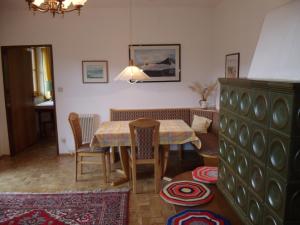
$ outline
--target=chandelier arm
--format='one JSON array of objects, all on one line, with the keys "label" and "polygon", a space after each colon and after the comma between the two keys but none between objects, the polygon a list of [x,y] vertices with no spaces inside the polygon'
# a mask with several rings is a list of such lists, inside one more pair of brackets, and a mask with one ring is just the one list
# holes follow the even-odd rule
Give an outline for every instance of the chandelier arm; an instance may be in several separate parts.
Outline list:
[{"label": "chandelier arm", "polygon": [[34,11],[44,12],[48,12],[50,9],[49,5],[48,7],[47,5],[46,8],[40,7],[36,5],[33,5],[32,3],[31,7],[33,10]]},{"label": "chandelier arm", "polygon": [[61,12],[71,12],[76,10],[80,11],[80,10],[82,6],[74,6],[74,8],[70,9],[62,9]]},{"label": "chandelier arm", "polygon": [[49,11],[49,9],[36,8],[35,10],[34,8],[34,13],[36,11],[40,12],[45,13]]},{"label": "chandelier arm", "polygon": [[[71,12],[77,10],[79,11],[81,9],[75,8],[71,9],[65,10],[64,9],[57,11],[54,12],[57,14],[63,14],[69,12]],[[49,9],[45,9],[38,7],[37,7],[32,10],[37,11],[44,13],[48,12],[50,9],[48,8]]]},{"label": "chandelier arm", "polygon": [[49,8],[45,9],[40,7],[34,6],[36,7],[32,8],[34,12],[37,11],[44,13],[49,12]]}]

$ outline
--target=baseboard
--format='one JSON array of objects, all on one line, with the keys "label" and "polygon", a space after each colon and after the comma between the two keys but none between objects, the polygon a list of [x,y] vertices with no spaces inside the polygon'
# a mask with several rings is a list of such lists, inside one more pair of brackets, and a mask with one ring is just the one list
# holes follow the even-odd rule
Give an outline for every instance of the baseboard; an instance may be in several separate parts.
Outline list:
[{"label": "baseboard", "polygon": [[66,153],[59,153],[58,157],[59,156],[74,156],[75,154],[75,152],[68,152]]}]

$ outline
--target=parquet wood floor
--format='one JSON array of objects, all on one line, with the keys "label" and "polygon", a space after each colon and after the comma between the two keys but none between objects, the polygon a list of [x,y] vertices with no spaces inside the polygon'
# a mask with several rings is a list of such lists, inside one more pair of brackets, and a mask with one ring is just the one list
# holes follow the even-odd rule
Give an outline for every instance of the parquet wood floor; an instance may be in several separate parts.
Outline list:
[{"label": "parquet wood floor", "polygon": [[[89,165],[85,167],[84,174],[79,182],[75,182],[74,173],[74,156],[68,155],[56,156],[56,148],[54,144],[44,143],[36,145],[26,152],[21,153],[14,157],[5,157],[0,160],[0,192],[51,192],[74,191],[82,191],[100,189],[113,189],[110,185],[104,183],[101,174],[101,169],[94,165]],[[129,225],[161,225],[165,224],[167,218],[175,213],[174,206],[166,203],[161,200],[158,194],[154,194],[154,185],[152,168],[143,168],[143,175],[138,174],[138,194],[130,194],[129,213]],[[111,179],[116,179],[119,175],[112,171]],[[176,169],[171,168],[168,174],[176,173]],[[129,187],[127,183],[114,188]]]}]

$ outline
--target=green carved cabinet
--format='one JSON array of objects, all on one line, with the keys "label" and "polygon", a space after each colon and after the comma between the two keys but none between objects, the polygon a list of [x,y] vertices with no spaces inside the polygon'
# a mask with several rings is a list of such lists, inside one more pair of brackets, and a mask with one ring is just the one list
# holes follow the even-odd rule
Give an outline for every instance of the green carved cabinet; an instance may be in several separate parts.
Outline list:
[{"label": "green carved cabinet", "polygon": [[220,159],[218,187],[247,225],[300,225],[300,83],[249,80],[245,79],[219,79],[221,84],[220,97],[220,111],[219,152]]}]

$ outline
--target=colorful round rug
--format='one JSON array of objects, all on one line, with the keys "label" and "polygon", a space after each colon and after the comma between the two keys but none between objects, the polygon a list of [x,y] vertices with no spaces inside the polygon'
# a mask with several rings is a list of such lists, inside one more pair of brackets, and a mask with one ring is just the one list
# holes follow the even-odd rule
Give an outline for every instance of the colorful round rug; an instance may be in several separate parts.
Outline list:
[{"label": "colorful round rug", "polygon": [[212,200],[213,196],[213,194],[209,188],[203,184],[193,181],[176,181],[168,184],[160,191],[160,195],[164,201],[165,201],[172,204],[184,206],[195,206],[199,205],[204,204]]},{"label": "colorful round rug", "polygon": [[219,168],[215,167],[202,166],[197,168],[192,171],[192,176],[195,181],[197,181],[205,183],[216,183],[218,179],[218,169]]},{"label": "colorful round rug", "polygon": [[231,223],[226,219],[210,211],[202,210],[193,210],[189,209],[181,212],[169,218],[166,225],[231,225]]}]

